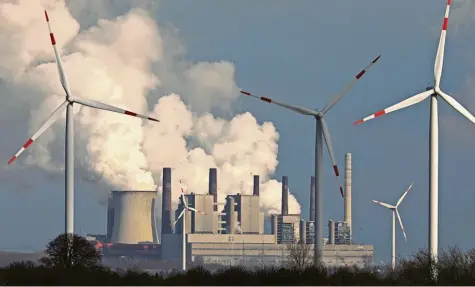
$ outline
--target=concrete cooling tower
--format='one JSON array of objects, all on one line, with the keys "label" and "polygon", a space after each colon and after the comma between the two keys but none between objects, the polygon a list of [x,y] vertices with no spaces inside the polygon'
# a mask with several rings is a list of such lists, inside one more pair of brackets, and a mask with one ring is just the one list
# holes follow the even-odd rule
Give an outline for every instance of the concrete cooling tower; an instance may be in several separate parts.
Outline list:
[{"label": "concrete cooling tower", "polygon": [[113,220],[110,227],[112,231],[110,239],[112,243],[135,244],[142,242],[151,242],[158,243],[155,218],[155,200],[157,195],[157,191],[112,191],[112,198],[109,204],[113,204]]}]

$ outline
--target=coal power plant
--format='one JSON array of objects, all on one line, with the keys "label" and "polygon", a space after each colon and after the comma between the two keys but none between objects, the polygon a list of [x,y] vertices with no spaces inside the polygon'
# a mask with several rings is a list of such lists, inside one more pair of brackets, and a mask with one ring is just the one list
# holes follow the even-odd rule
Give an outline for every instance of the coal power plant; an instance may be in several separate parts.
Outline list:
[{"label": "coal power plant", "polygon": [[[304,220],[300,214],[290,214],[288,206],[289,188],[291,182],[287,176],[281,176],[281,214],[272,214],[269,221],[271,233],[265,233],[264,228],[265,217],[260,204],[260,184],[259,175],[253,175],[253,187],[247,194],[237,193],[233,195],[227,195],[223,202],[218,202],[219,173],[216,168],[209,168],[208,185],[208,192],[204,194],[186,190],[185,198],[189,207],[203,212],[203,214],[185,210],[187,220],[183,229],[181,219],[173,226],[176,217],[184,210],[183,201],[176,208],[172,207],[172,168],[164,167],[162,175],[161,218],[160,238],[158,238],[155,216],[155,203],[159,198],[156,191],[114,191],[108,203],[107,222],[107,235],[89,236],[90,240],[94,240],[97,247],[102,249],[104,256],[148,257],[169,262],[178,262],[182,261],[183,231],[185,232],[186,259],[188,263],[203,264],[278,266],[286,262],[291,251],[288,247],[294,244],[307,244],[313,250],[314,241],[315,195],[315,178],[310,176],[309,200],[309,220]],[[374,250],[372,245],[354,243],[352,238],[351,195],[352,197],[351,167],[352,159],[348,152],[345,156],[345,191],[343,220],[328,220],[328,236],[323,239],[324,249],[323,261],[330,266],[344,266],[351,265],[366,266],[372,264]]]}]

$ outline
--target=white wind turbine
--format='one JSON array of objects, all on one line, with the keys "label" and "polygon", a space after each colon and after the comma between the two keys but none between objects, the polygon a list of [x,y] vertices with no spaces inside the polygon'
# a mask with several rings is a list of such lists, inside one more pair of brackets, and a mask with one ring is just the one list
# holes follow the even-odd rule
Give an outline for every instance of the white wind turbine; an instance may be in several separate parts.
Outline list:
[{"label": "white wind turbine", "polygon": [[411,183],[407,189],[402,195],[397,202],[395,206],[382,202],[374,200],[372,201],[383,206],[384,207],[389,208],[392,212],[392,247],[391,251],[392,267],[393,271],[395,268],[395,215],[397,215],[400,226],[406,241],[407,241],[407,237],[403,226],[402,220],[397,209],[400,204],[411,188],[413,184]]},{"label": "white wind turbine", "polygon": [[175,221],[173,225],[174,225],[174,227],[182,216],[182,270],[186,272],[186,222],[185,220],[186,216],[186,212],[184,211],[188,210],[193,212],[197,212],[201,214],[206,215],[206,213],[200,211],[192,207],[191,207],[187,204],[182,185],[182,183],[180,180],[181,196],[180,196],[182,203],[183,209],[182,211]]},{"label": "white wind turbine", "polygon": [[353,124],[359,124],[364,122],[391,112],[405,108],[418,103],[431,96],[430,109],[430,138],[429,151],[430,155],[429,166],[429,200],[430,204],[429,211],[429,250],[433,258],[437,261],[438,247],[438,106],[437,101],[439,96],[457,111],[473,123],[475,123],[475,117],[452,97],[442,91],[439,86],[441,77],[444,58],[444,52],[450,5],[451,0],[447,0],[447,4],[438,48],[435,60],[434,71],[434,87],[428,87],[425,92],[420,93],[385,109],[375,113],[367,117],[357,121]]},{"label": "white wind turbine", "polygon": [[10,165],[24,151],[47,129],[59,118],[62,112],[66,109],[66,125],[65,148],[65,232],[70,234],[74,233],[74,156],[73,105],[75,103],[94,108],[124,114],[158,122],[158,120],[153,118],[142,115],[115,107],[99,102],[88,99],[84,99],[72,96],[65,71],[58,51],[56,45],[56,41],[49,22],[49,18],[46,10],[44,11],[50,34],[51,43],[53,47],[61,83],[66,95],[66,99],[50,116],[36,132],[8,162]]},{"label": "white wind turbine", "polygon": [[242,94],[259,99],[268,103],[272,103],[300,114],[314,117],[316,121],[315,162],[314,172],[315,172],[315,218],[313,219],[315,223],[315,236],[314,259],[314,263],[315,265],[323,263],[323,214],[322,191],[322,173],[323,165],[322,161],[323,155],[322,146],[322,136],[325,141],[337,180],[339,184],[341,196],[344,197],[342,186],[339,179],[339,172],[333,151],[331,139],[324,116],[356,83],[366,72],[370,67],[378,61],[381,56],[381,54],[375,58],[362,70],[338,93],[333,96],[324,108],[320,111],[313,109],[291,105],[262,96],[257,96],[245,91],[241,91]]}]

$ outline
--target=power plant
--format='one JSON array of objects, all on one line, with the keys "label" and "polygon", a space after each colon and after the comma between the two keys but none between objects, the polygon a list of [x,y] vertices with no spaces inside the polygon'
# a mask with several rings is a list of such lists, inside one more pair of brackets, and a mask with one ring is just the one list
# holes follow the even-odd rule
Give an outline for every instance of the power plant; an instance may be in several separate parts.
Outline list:
[{"label": "power plant", "polygon": [[[168,167],[163,169],[161,212],[161,236],[159,241],[156,230],[155,213],[156,191],[113,191],[109,200],[108,213],[107,236],[94,238],[106,257],[123,255],[134,256],[147,256],[169,261],[180,261],[184,230],[186,262],[232,265],[240,264],[251,265],[283,265],[288,259],[292,245],[307,244],[312,251],[315,244],[315,223],[312,219],[315,214],[315,177],[310,177],[310,191],[309,220],[302,219],[301,214],[288,214],[289,179],[286,175],[282,177],[282,197],[280,214],[271,214],[270,234],[265,234],[264,229],[265,216],[260,207],[260,183],[258,174],[253,176],[252,194],[242,194],[228,195],[224,203],[218,203],[218,172],[216,168],[209,168],[208,194],[196,194],[192,190],[186,191],[184,197],[189,208],[201,211],[192,213],[189,209],[184,211],[187,219],[183,230],[181,219],[173,229],[173,221],[184,209],[183,202],[179,203],[176,210],[172,210],[172,196],[171,189],[172,169]],[[322,243],[324,247],[323,262],[328,265],[371,265],[374,251],[372,245],[353,244],[351,226],[351,197],[352,193],[351,172],[351,153],[345,155],[345,192],[344,221],[329,220],[328,236],[323,239]]]}]

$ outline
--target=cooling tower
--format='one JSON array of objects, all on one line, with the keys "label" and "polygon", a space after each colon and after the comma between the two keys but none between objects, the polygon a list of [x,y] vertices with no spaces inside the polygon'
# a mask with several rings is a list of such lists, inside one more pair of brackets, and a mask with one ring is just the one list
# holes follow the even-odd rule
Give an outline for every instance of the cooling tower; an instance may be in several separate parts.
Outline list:
[{"label": "cooling tower", "polygon": [[310,200],[309,217],[309,221],[316,221],[315,214],[315,177],[313,176],[311,176],[310,193]]},{"label": "cooling tower", "polygon": [[284,215],[288,215],[288,177],[286,176],[282,176],[282,200],[281,205],[282,203],[281,210],[281,214]]},{"label": "cooling tower", "polygon": [[346,153],[345,158],[345,198],[344,221],[347,222],[348,226],[350,230],[350,236],[352,233],[352,199],[351,201],[352,184],[351,180],[352,174],[352,167],[351,169],[352,162],[351,157],[351,153]]},{"label": "cooling tower", "polygon": [[172,210],[171,205],[171,168],[165,167],[167,168],[163,168],[163,177],[162,184],[163,182],[162,193],[162,205],[161,234],[172,234],[172,227],[171,214]]},{"label": "cooling tower", "polygon": [[214,211],[217,211],[217,169],[215,168],[210,168],[209,171],[209,194],[212,195],[213,195]]},{"label": "cooling tower", "polygon": [[155,221],[154,206],[156,195],[156,191],[113,191],[114,213],[111,241],[113,243],[136,244],[140,242],[156,242],[157,238]]},{"label": "cooling tower", "polygon": [[254,175],[253,180],[254,180],[253,183],[253,195],[255,196],[259,196],[259,191],[260,193],[259,189],[260,187],[259,179],[259,175]]}]

